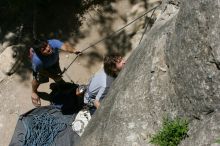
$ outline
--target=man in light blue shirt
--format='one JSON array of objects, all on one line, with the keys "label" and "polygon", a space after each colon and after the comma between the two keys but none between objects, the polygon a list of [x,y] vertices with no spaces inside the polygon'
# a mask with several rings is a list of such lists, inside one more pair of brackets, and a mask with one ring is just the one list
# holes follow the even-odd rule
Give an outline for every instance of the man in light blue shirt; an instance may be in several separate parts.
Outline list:
[{"label": "man in light blue shirt", "polygon": [[88,86],[86,92],[84,96],[84,103],[90,107],[90,111],[92,115],[96,109],[99,108],[101,100],[106,97],[106,95],[112,83],[117,76],[118,74],[124,66],[125,65],[125,61],[123,59],[121,55],[117,54],[109,54],[111,55],[107,55],[104,59],[104,68],[98,72],[92,77]]},{"label": "man in light blue shirt", "polygon": [[32,97],[31,95],[33,105],[36,106],[40,106],[41,104],[40,98],[37,93],[38,92],[37,90],[40,84],[43,83],[48,82],[50,77],[51,78],[56,82],[64,82],[60,74],[61,74],[61,70],[59,64],[59,51],[61,50],[77,54],[82,53],[74,48],[68,43],[64,43],[59,40],[53,39],[51,40],[36,40],[33,47],[30,52],[32,63],[33,74],[32,87]]},{"label": "man in light blue shirt", "polygon": [[[61,48],[63,44],[63,42],[53,39],[55,40],[48,40],[48,45],[49,45],[51,49],[46,50],[46,48],[43,53],[39,52],[33,52],[32,61],[32,68],[34,72],[38,72],[42,69],[45,69],[50,67],[59,62],[59,51]],[[46,51],[52,51],[47,53]],[[46,53],[44,53],[45,51]],[[45,45],[46,47],[46,44]]]}]

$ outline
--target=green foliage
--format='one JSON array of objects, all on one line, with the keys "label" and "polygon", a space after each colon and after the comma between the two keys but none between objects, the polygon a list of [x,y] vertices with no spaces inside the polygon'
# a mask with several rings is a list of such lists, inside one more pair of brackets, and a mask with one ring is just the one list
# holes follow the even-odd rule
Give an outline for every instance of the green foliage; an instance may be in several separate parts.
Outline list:
[{"label": "green foliage", "polygon": [[214,142],[220,144],[220,139],[219,139]]},{"label": "green foliage", "polygon": [[178,118],[174,119],[165,118],[163,122],[162,128],[158,133],[154,135],[150,141],[150,143],[155,144],[161,146],[177,146],[180,142],[183,139],[187,136],[188,126],[188,122],[187,120],[183,120]]}]

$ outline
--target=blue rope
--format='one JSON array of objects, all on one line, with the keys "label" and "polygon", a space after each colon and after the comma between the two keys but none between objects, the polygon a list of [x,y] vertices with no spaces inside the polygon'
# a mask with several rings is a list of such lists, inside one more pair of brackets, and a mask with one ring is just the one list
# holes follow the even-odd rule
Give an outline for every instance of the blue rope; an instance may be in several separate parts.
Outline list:
[{"label": "blue rope", "polygon": [[60,120],[62,119],[59,119],[53,115],[46,112],[40,115],[31,115],[31,120],[27,122],[27,121],[24,120],[24,125],[26,129],[25,139],[24,142],[24,146],[46,146],[51,145],[54,141],[54,140],[58,133],[64,130],[67,126],[68,125]]}]

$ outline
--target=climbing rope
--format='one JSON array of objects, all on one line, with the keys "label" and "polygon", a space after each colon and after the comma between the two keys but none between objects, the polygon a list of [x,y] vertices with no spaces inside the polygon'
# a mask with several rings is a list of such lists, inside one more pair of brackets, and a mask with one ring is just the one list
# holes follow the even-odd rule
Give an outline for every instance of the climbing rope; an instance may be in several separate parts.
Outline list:
[{"label": "climbing rope", "polygon": [[[135,22],[136,21],[140,19],[146,15],[150,12],[153,11],[151,15],[151,19],[155,11],[161,4],[161,3],[157,6],[156,6],[153,8],[147,11],[141,15],[125,25],[119,29],[113,32],[109,35],[92,44],[81,51],[82,53],[90,48],[95,46],[99,43],[113,36],[124,29],[128,26]],[[64,67],[64,69],[61,74],[61,75],[66,72],[73,63],[79,56],[78,54],[71,62],[67,67]],[[145,33],[148,26],[150,22],[150,18],[147,25],[147,26],[146,26],[143,34],[142,35],[141,39],[139,43],[139,45],[143,37],[144,33]]]},{"label": "climbing rope", "polygon": [[67,127],[67,124],[62,122],[62,119],[59,119],[53,115],[48,113],[49,112],[45,112],[39,115],[35,115],[29,114],[29,121],[28,119],[23,121],[26,131],[25,137],[23,143],[24,146],[47,146],[52,144],[57,134],[62,131]]},{"label": "climbing rope", "polygon": [[148,21],[147,25],[144,25],[147,27],[145,27],[140,40],[139,43],[140,44],[147,29],[150,23],[151,18],[152,18],[154,13],[156,9],[157,8],[155,8],[152,13],[149,20]]}]

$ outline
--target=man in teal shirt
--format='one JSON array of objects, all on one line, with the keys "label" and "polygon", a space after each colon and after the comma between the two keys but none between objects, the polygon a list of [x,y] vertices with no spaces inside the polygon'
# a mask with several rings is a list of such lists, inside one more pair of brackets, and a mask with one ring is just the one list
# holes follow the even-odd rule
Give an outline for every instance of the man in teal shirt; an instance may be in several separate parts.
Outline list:
[{"label": "man in teal shirt", "polygon": [[77,54],[82,53],[74,48],[68,43],[64,43],[59,40],[53,39],[51,40],[36,40],[32,49],[31,47],[31,56],[33,73],[32,88],[32,97],[31,95],[32,103],[36,106],[40,106],[41,104],[40,98],[37,93],[38,93],[37,89],[41,83],[49,82],[49,78],[51,78],[56,82],[64,82],[60,74],[61,74],[61,70],[59,64],[59,51],[61,50]]}]

